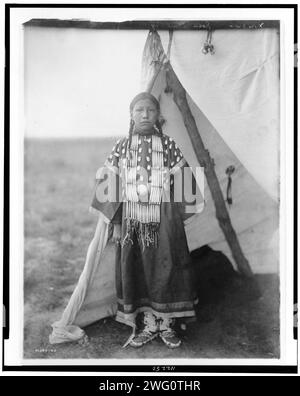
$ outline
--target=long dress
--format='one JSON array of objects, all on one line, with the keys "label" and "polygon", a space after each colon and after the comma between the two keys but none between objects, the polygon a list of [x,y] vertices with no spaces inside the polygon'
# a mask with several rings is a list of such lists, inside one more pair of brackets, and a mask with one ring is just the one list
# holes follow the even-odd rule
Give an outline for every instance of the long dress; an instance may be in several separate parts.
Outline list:
[{"label": "long dress", "polygon": [[[154,130],[152,134],[145,136],[136,134],[131,138],[125,137],[117,141],[110,155],[105,162],[104,166],[99,174],[91,207],[99,211],[113,224],[121,224],[121,242],[116,245],[116,289],[118,306],[116,320],[135,327],[136,317],[140,312],[149,311],[162,318],[182,318],[182,320],[193,320],[195,316],[195,304],[197,303],[192,266],[183,222],[192,215],[192,210],[188,214],[186,208],[195,206],[195,200],[188,202],[184,198],[177,202],[174,198],[174,187],[177,175],[181,174],[188,165],[175,141],[165,134],[160,134]],[[135,220],[129,224],[131,214],[125,192],[126,184],[130,177],[131,168],[127,174],[127,179],[123,176],[134,140],[136,145],[136,162],[131,162],[138,170],[142,167],[146,169],[153,191],[155,191],[154,179],[160,180],[155,173],[157,158],[161,158],[161,163],[168,172],[169,177],[160,190],[161,194],[158,210],[158,222],[153,216],[145,222],[146,214],[148,215],[147,203],[143,207],[137,203],[132,203],[131,208],[138,204],[140,208],[138,220],[144,218],[144,222]],[[107,191],[109,187],[115,194],[115,199],[103,199],[102,195]],[[161,157],[153,155],[157,140],[161,146]],[[192,174],[193,193],[195,190],[195,180]],[[137,173],[133,173],[135,183]],[[154,225],[149,231],[147,226]],[[133,198],[137,196],[134,190]],[[140,183],[142,178],[137,177]]]}]

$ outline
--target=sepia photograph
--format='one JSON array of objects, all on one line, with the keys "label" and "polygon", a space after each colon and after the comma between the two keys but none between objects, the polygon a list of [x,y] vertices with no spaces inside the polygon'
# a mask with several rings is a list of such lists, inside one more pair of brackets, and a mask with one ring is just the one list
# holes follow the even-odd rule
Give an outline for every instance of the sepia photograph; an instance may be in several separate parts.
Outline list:
[{"label": "sepia photograph", "polygon": [[151,17],[142,8],[137,16],[128,9],[125,17],[114,8],[111,17],[95,13],[95,18],[67,16],[54,11],[22,19],[22,75],[24,114],[22,143],[23,149],[23,228],[24,242],[22,276],[22,358],[24,362],[62,362],[116,361],[121,365],[128,360],[145,363],[162,359],[196,364],[197,359],[205,359],[207,365],[219,359],[246,362],[265,360],[270,364],[282,358],[282,286],[288,277],[283,273],[281,220],[283,196],[281,104],[283,99],[281,89],[284,24],[278,19],[237,18],[229,13],[219,18],[180,17],[180,10],[171,17]]}]

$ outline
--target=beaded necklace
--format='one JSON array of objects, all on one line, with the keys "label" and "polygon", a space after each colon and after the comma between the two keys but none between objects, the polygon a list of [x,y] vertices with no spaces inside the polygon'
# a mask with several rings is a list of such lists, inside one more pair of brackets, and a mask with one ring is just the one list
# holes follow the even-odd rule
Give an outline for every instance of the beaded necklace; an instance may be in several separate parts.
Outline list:
[{"label": "beaded necklace", "polygon": [[[129,241],[133,242],[133,233],[136,232],[138,238],[142,244],[143,248],[158,245],[158,232],[160,221],[160,208],[164,179],[164,166],[163,147],[161,137],[153,134],[148,137],[134,134],[131,139],[128,139],[126,157],[123,164],[125,180],[123,194],[123,198],[125,202],[126,235],[123,241],[123,246]],[[142,150],[142,139],[144,139],[150,144],[149,153],[152,156],[147,156],[147,170],[151,170],[150,181],[145,180],[144,183],[137,179],[140,168],[139,163],[141,159],[140,155]],[[147,195],[148,199],[144,199]]]}]

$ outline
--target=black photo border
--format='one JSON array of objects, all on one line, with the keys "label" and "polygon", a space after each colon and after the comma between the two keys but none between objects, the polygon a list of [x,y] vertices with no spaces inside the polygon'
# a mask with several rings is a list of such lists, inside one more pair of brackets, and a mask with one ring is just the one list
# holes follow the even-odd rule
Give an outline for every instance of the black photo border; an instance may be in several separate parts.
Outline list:
[{"label": "black photo border", "polygon": [[[298,4],[181,4],[75,4],[16,4],[5,3],[5,59],[4,92],[4,198],[3,221],[3,302],[5,309],[2,345],[2,371],[27,372],[109,372],[114,373],[118,372],[129,373],[137,372],[142,373],[155,373],[163,371],[163,365],[75,365],[25,365],[19,366],[5,365],[4,358],[4,340],[9,338],[9,320],[10,316],[9,289],[9,226],[10,218],[9,193],[10,179],[9,175],[10,169],[10,66],[10,9],[15,8],[113,8],[117,9],[124,8],[229,8],[267,8],[271,9],[286,8],[294,9],[294,37],[295,59],[297,56]],[[298,361],[296,365],[176,365],[172,364],[174,374],[179,373],[259,373],[292,374],[298,373]],[[297,110],[298,104],[297,88],[298,74],[297,66],[295,61],[294,70],[294,184],[294,241],[294,260],[293,264],[294,274],[294,301],[295,307],[298,299],[297,290],[298,286],[297,277],[297,214],[298,210],[297,205],[298,186],[297,181],[298,154],[297,152],[298,140],[297,136],[298,114]],[[294,339],[298,336],[297,327],[294,326]]]}]

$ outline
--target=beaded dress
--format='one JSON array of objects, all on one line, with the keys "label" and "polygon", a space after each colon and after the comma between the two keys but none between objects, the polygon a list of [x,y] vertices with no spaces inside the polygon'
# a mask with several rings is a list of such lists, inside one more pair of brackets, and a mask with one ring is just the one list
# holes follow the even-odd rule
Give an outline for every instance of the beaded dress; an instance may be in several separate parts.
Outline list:
[{"label": "beaded dress", "polygon": [[[174,139],[153,129],[153,134],[143,135],[136,133],[118,140],[106,161],[97,181],[91,207],[101,212],[110,223],[121,224],[121,241],[116,246],[116,288],[118,308],[116,317],[118,321],[134,326],[137,313],[149,311],[161,317],[176,318],[191,318],[195,316],[194,306],[196,298],[191,261],[183,221],[192,215],[186,213],[186,207],[196,202],[186,202],[183,196],[179,201],[174,199],[174,180],[179,174],[183,175],[184,168],[189,166]],[[114,199],[104,201],[101,196],[104,190],[103,183],[115,192]],[[197,185],[192,174],[193,189]],[[107,175],[103,176],[103,168]]]}]

